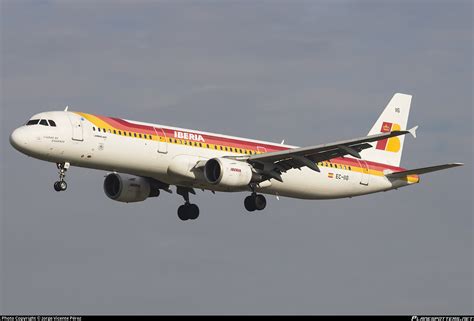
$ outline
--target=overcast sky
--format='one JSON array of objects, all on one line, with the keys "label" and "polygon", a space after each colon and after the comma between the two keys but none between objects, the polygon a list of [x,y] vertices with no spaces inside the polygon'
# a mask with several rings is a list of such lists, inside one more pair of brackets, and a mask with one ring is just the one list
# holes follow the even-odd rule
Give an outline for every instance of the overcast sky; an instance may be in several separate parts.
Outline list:
[{"label": "overcast sky", "polygon": [[[1,198],[0,313],[47,314],[404,314],[473,313],[473,207],[472,134],[473,1],[11,1],[1,0]],[[137,120],[273,141],[305,146],[365,135],[395,92],[413,94],[409,126],[420,125],[417,139],[406,138],[402,166],[412,168],[451,162],[464,162],[466,166],[423,176],[420,184],[394,191],[345,200],[309,201],[269,197],[266,211],[248,215],[243,206],[244,193],[233,194],[200,192],[191,199],[200,206],[201,215],[196,222],[180,222],[175,211],[183,199],[175,194],[126,205],[107,199],[102,190],[104,172],[75,168],[67,172],[68,192],[56,193],[52,186],[57,177],[55,165],[26,157],[9,146],[8,135],[36,112],[65,108]]]}]

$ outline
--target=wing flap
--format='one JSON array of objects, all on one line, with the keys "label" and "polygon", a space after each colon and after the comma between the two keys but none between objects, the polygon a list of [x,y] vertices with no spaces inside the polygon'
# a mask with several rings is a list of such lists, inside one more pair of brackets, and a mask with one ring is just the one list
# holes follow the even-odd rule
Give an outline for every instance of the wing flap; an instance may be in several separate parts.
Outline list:
[{"label": "wing flap", "polygon": [[439,165],[427,167],[414,169],[398,172],[392,173],[385,175],[388,178],[403,178],[410,175],[417,175],[424,174],[432,172],[446,169],[454,167],[462,166],[465,164],[461,163],[451,163],[447,164]]}]

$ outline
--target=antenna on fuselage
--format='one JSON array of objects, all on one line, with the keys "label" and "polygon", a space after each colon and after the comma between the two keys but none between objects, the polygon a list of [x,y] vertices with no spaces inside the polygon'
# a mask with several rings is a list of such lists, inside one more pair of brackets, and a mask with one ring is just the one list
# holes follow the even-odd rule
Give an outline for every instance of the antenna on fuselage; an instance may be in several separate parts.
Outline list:
[{"label": "antenna on fuselage", "polygon": [[67,105],[64,110],[64,111],[68,111],[69,106]]}]

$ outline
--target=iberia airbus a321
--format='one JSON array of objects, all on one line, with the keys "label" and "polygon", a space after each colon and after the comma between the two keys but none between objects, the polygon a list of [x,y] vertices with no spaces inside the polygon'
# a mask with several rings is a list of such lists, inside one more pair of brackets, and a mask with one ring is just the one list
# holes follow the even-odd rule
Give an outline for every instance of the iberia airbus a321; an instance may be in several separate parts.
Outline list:
[{"label": "iberia airbus a321", "polygon": [[83,167],[108,171],[103,186],[105,194],[113,200],[121,202],[139,202],[151,197],[158,197],[161,189],[171,193],[170,186],[175,184],[177,193],[184,198],[185,203],[177,209],[180,220],[195,220],[199,215],[199,208],[190,202],[189,193],[195,194],[195,189],[225,192],[248,192],[244,205],[248,211],[263,210],[267,204],[264,194],[304,199],[331,199],[351,197],[395,189],[420,182],[418,175],[462,165],[460,162],[408,170],[400,167],[405,135],[409,133],[416,138],[416,127],[406,130],[412,95],[396,93],[370,131],[367,136],[308,147],[300,147],[186,129],[71,111],[57,111],[43,112],[35,115],[22,126],[14,130],[10,137],[11,146],[29,156],[56,164],[59,171],[59,179],[53,186],[57,192],[66,190],[65,172],[72,166]]}]

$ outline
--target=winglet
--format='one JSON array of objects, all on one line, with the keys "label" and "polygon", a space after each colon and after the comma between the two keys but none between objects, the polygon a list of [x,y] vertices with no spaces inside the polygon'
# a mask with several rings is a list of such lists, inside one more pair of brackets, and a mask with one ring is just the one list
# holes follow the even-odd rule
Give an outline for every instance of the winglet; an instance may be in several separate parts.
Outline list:
[{"label": "winglet", "polygon": [[418,137],[416,135],[416,130],[417,130],[419,126],[417,126],[419,125],[415,126],[409,130],[408,131],[414,138]]},{"label": "winglet", "polygon": [[64,110],[64,111],[68,111],[69,106],[67,105]]}]

